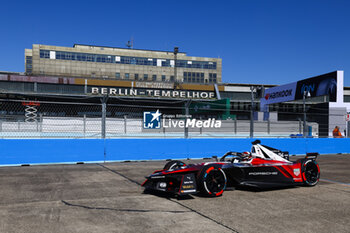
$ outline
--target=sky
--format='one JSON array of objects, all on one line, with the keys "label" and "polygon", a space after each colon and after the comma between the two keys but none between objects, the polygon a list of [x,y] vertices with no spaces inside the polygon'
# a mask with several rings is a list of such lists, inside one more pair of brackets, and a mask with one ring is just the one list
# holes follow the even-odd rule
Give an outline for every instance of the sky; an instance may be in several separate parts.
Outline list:
[{"label": "sky", "polygon": [[118,47],[125,47],[127,41],[133,38],[135,49],[167,50],[172,51],[175,46],[179,47],[180,52],[185,52],[190,56],[219,57],[223,60],[222,77],[224,83],[267,84],[280,85],[338,70],[344,70],[344,85],[350,87],[350,0],[249,0],[187,1],[179,0],[173,1],[159,0],[107,1],[103,0],[95,1],[64,1],[11,1],[3,0],[1,4],[0,19],[0,71],[24,72],[24,48],[31,48],[33,44],[40,44],[72,47],[74,43]]}]

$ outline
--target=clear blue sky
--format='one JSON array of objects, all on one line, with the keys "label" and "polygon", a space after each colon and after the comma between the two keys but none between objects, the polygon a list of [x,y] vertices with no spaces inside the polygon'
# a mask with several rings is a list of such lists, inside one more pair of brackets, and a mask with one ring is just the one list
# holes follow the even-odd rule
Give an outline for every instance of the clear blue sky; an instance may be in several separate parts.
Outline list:
[{"label": "clear blue sky", "polygon": [[134,47],[139,49],[172,50],[175,45],[191,56],[221,57],[223,61],[223,82],[267,84],[282,84],[337,70],[345,70],[345,85],[350,87],[350,0],[275,0],[189,1],[156,1],[152,0],[116,1],[12,1],[1,2],[0,21],[0,70],[24,72],[24,48],[31,48],[33,44],[45,44],[71,47],[75,43],[123,47],[132,36],[134,40]]}]

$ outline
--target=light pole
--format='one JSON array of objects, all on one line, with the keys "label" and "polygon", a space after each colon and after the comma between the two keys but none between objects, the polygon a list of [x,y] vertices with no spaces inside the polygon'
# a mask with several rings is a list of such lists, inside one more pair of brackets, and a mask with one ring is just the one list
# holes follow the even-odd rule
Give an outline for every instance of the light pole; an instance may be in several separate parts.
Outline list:
[{"label": "light pole", "polygon": [[179,49],[178,47],[174,47],[174,53],[173,51],[174,55],[174,82],[178,81],[177,80],[177,67],[176,69],[177,54]]},{"label": "light pole", "polygon": [[255,90],[254,86],[252,86],[250,87],[251,93],[251,105],[250,122],[250,138],[253,138],[254,136],[254,90]]},{"label": "light pole", "polygon": [[304,91],[303,94],[303,137],[306,137],[306,106],[305,101],[306,97],[310,97],[310,92],[306,91]]},{"label": "light pole", "polygon": [[265,90],[263,86],[252,86],[250,87],[251,93],[251,109],[250,116],[250,138],[253,138],[254,136],[254,116],[255,102],[255,98],[261,98],[264,96]]}]

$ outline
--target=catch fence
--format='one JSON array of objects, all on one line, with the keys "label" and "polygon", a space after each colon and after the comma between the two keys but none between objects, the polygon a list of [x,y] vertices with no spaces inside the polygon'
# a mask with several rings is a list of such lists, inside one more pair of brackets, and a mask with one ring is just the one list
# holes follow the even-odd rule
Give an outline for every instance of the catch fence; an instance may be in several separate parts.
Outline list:
[{"label": "catch fence", "polygon": [[63,102],[53,101],[38,101],[0,100],[0,138],[228,138],[267,137],[319,137],[320,128],[329,128],[328,122],[324,120],[313,120],[322,118],[327,119],[327,113],[324,109],[307,112],[306,128],[304,130],[303,112],[287,112],[277,108],[275,120],[250,119],[251,114],[255,117],[259,114],[253,114],[249,102],[241,104],[245,108],[235,110],[232,105],[227,108],[227,103],[219,103],[213,104],[203,101],[152,101],[112,99],[100,98],[102,99]]}]

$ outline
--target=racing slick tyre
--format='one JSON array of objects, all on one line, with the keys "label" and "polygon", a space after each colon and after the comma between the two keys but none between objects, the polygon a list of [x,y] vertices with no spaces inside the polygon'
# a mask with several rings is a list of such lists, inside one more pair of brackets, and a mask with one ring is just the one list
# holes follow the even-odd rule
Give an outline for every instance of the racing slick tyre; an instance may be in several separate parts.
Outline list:
[{"label": "racing slick tyre", "polygon": [[184,162],[176,160],[172,161],[168,161],[170,162],[166,163],[163,169],[166,170],[173,170],[177,168],[179,168],[187,165]]},{"label": "racing slick tyre", "polygon": [[217,165],[205,165],[199,173],[198,177],[197,178],[197,184],[199,188],[199,190],[203,195],[213,197],[222,195],[222,194],[226,187],[227,181],[226,175],[225,174],[221,167]]},{"label": "racing slick tyre", "polygon": [[320,172],[319,167],[316,161],[312,160],[306,160],[303,164],[302,166],[303,170],[302,175],[305,187],[306,186],[315,186],[319,181],[320,176]]}]

